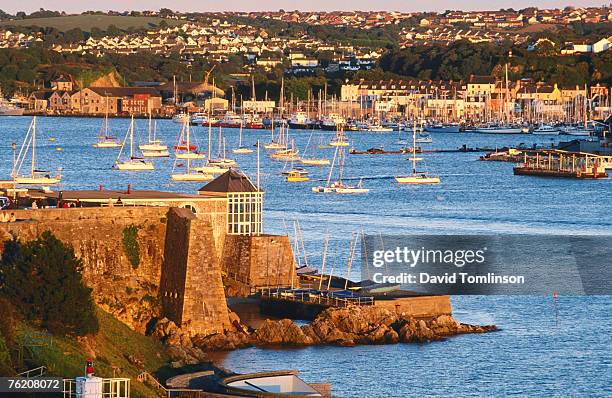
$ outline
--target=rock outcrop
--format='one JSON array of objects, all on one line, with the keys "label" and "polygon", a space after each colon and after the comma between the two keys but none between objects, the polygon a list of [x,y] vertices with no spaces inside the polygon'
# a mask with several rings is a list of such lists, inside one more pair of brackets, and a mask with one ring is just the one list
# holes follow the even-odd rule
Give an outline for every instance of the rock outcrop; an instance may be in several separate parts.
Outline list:
[{"label": "rock outcrop", "polygon": [[459,334],[472,333],[483,333],[497,330],[496,326],[479,326],[462,324],[449,315],[443,315],[430,319],[416,319],[378,306],[364,307],[331,308],[324,311],[311,323],[300,327],[289,319],[275,320],[267,320],[255,331],[241,324],[235,312],[230,314],[233,326],[224,332],[208,335],[190,335],[165,318],[156,323],[153,334],[161,339],[168,346],[171,357],[180,364],[194,363],[205,357],[205,352],[210,351],[232,350],[253,345],[258,346],[303,346],[329,344],[342,346],[428,342],[442,339]]}]

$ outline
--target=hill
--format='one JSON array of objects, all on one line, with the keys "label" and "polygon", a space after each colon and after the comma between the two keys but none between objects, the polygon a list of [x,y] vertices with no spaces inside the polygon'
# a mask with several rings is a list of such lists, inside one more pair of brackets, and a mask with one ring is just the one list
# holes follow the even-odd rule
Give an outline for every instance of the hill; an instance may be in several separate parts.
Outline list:
[{"label": "hill", "polygon": [[[163,379],[176,374],[177,370],[171,369],[168,365],[168,357],[163,346],[156,340],[133,331],[104,311],[98,309],[97,314],[100,324],[100,332],[94,336],[83,338],[51,336],[46,340],[39,337],[37,345],[24,350],[24,367],[30,369],[40,366],[45,366],[48,370],[47,375],[68,378],[72,378],[83,375],[86,358],[94,358],[94,364],[96,375],[103,377],[127,377],[131,379],[132,397],[148,397],[157,396],[157,392],[148,385],[138,381],[137,376],[143,371],[147,371]],[[34,336],[39,330],[20,321],[15,330],[16,341],[25,341],[25,336]],[[0,358],[3,353],[0,345]]]},{"label": "hill", "polygon": [[87,32],[94,28],[105,30],[111,25],[115,25],[118,29],[137,28],[152,28],[158,26],[163,21],[172,26],[177,25],[182,25],[184,21],[154,17],[113,16],[105,15],[73,15],[71,16],[41,18],[35,18],[19,20],[9,20],[0,22],[0,26],[13,26],[28,27],[33,26],[55,28],[62,32],[77,28]]}]

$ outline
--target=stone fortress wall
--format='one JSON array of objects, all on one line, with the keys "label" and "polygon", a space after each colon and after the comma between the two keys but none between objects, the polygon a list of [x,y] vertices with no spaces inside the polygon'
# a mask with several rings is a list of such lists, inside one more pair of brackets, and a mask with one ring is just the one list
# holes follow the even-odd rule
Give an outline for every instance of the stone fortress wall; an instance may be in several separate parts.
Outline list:
[{"label": "stone fortress wall", "polygon": [[[221,332],[230,325],[223,280],[239,273],[246,276],[246,280],[251,288],[268,285],[270,281],[286,286],[291,284],[293,259],[287,236],[226,236],[225,198],[212,198],[193,204],[197,217],[190,209],[164,206],[118,207],[94,207],[58,209],[14,210],[18,222],[0,224],[0,242],[15,237],[22,241],[32,240],[48,229],[64,242],[74,248],[75,253],[83,262],[85,283],[92,288],[94,300],[103,308],[134,329],[144,333],[149,321],[156,316],[165,316],[193,333],[207,334]],[[138,228],[137,240],[140,251],[138,266],[131,264],[123,246],[123,231],[132,224]]]}]

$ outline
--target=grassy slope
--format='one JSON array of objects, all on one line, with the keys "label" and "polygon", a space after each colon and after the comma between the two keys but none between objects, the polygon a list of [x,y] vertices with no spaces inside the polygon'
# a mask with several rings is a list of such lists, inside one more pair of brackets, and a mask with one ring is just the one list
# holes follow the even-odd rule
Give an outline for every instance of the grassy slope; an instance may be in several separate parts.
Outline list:
[{"label": "grassy slope", "polygon": [[53,27],[61,31],[66,31],[75,28],[79,28],[85,31],[90,31],[91,28],[96,27],[105,31],[109,25],[114,25],[120,29],[125,29],[129,27],[140,28],[147,28],[158,25],[164,19],[168,25],[176,25],[183,24],[184,21],[154,17],[111,16],[103,15],[76,15],[74,16],[40,18],[36,18],[20,20],[13,20],[0,22],[0,25],[21,26]]},{"label": "grassy slope", "polygon": [[[100,332],[94,339],[93,348],[97,355],[94,364],[97,376],[104,377],[113,377],[113,366],[120,368],[116,373],[116,377],[131,377],[132,397],[148,397],[157,396],[156,392],[149,387],[137,381],[137,376],[142,370],[131,364],[126,358],[127,354],[132,354],[143,362],[146,370],[153,373],[167,364],[167,358],[161,345],[153,339],[136,333],[107,313],[99,310]],[[75,339],[54,337],[50,346],[39,348],[33,357],[33,364],[47,366],[51,374],[67,378],[73,378],[84,374],[85,360],[90,357],[85,348]]]}]

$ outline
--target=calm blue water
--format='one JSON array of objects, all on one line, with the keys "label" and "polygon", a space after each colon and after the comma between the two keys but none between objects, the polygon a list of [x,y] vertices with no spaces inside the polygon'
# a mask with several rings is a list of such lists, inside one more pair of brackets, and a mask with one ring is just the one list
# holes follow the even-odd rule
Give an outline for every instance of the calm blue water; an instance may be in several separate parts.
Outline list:
[{"label": "calm blue water", "polygon": [[[473,396],[612,396],[612,328],[610,318],[612,300],[608,297],[559,297],[557,318],[551,297],[455,297],[453,306],[456,317],[465,322],[497,324],[503,331],[484,335],[468,335],[426,345],[418,344],[351,348],[319,347],[290,350],[245,349],[221,355],[222,365],[239,372],[292,368],[300,369],[305,380],[331,382],[336,395],[347,397]],[[328,265],[334,266],[334,273],[345,275],[350,235],[354,232],[393,234],[422,233],[533,233],[612,234],[612,181],[545,179],[512,175],[512,164],[477,162],[478,153],[425,154],[424,168],[441,176],[443,182],[437,186],[397,186],[392,176],[409,172],[410,165],[403,155],[349,155],[344,175],[356,178],[362,177],[371,193],[357,196],[315,195],[309,188],[326,180],[328,168],[311,168],[311,182],[289,185],[278,175],[284,166],[267,158],[261,153],[261,183],[267,192],[265,200],[265,231],[271,233],[293,231],[293,220],[300,220],[311,265],[319,263],[326,234],[331,237]],[[172,183],[169,177],[173,162],[169,159],[155,160],[156,170],[148,173],[131,173],[110,170],[118,151],[92,148],[102,120],[71,118],[39,118],[39,167],[63,167],[63,189],[126,188],[129,182],[134,189],[157,189],[193,193],[202,183]],[[456,148],[463,144],[470,146],[498,146],[556,142],[564,137],[510,136],[492,136],[472,134],[436,134],[432,144],[422,144],[432,148]],[[11,167],[11,142],[21,143],[31,117],[2,117],[0,121],[0,178],[8,177]],[[387,149],[396,148],[397,133],[349,133],[355,148],[363,149],[384,144]],[[158,121],[158,134],[170,146],[176,141],[180,126],[169,121]],[[244,145],[253,145],[259,137],[264,143],[270,139],[268,131],[245,131]],[[254,177],[256,163],[254,155],[237,155],[241,168]],[[127,119],[113,119],[109,122],[115,135],[123,137],[129,124]],[[238,130],[224,129],[228,150],[238,145]],[[291,131],[302,153],[311,133]],[[195,135],[202,148],[206,148],[207,128],[194,127]],[[315,144],[331,139],[331,134],[316,132],[312,139]],[[146,120],[137,122],[141,140],[146,137]],[[317,156],[333,156],[332,150],[317,150]],[[360,269],[356,265],[351,275],[356,278]]]}]

